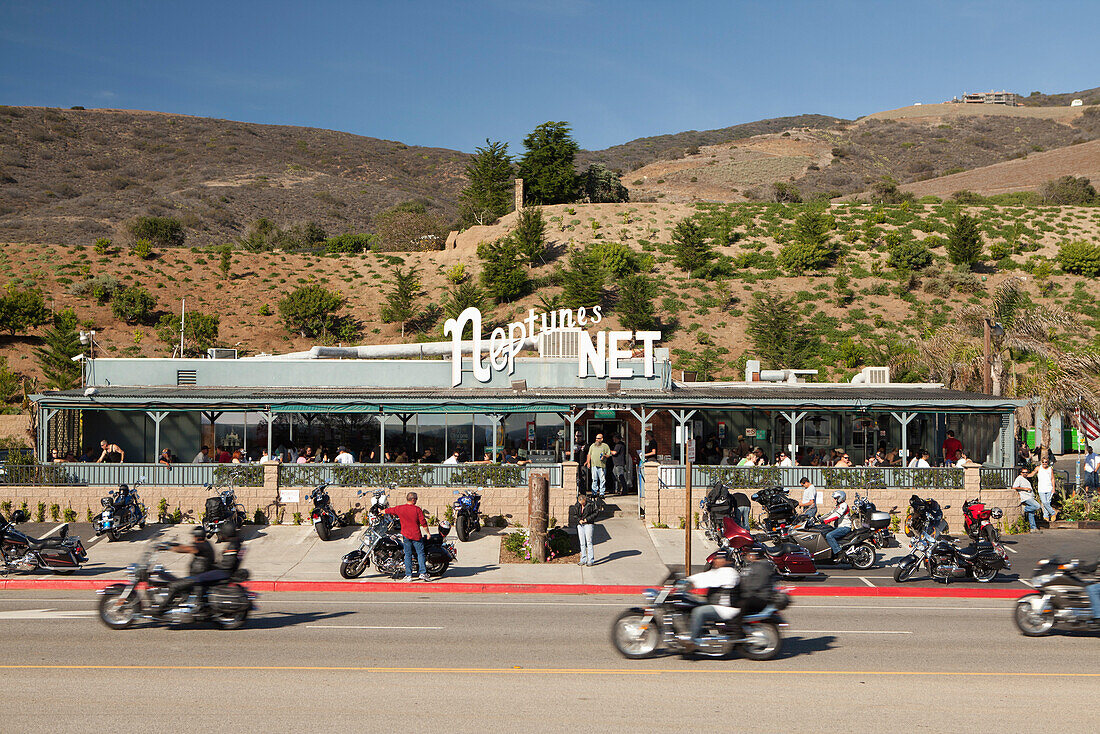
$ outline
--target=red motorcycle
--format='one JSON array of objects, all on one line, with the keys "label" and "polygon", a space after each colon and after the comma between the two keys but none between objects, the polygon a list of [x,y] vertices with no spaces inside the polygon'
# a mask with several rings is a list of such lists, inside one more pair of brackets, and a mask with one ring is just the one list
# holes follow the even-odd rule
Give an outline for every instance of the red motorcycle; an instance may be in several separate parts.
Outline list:
[{"label": "red motorcycle", "polygon": [[964,528],[967,535],[974,543],[984,539],[994,544],[999,543],[999,532],[991,520],[1000,520],[1003,516],[1003,510],[997,507],[989,508],[978,499],[963,501]]},{"label": "red motorcycle", "polygon": [[[758,540],[752,534],[729,517],[724,517],[723,522],[723,536],[720,542],[720,549],[724,547],[733,550],[733,565],[740,570],[745,564],[744,554],[751,548],[773,563],[779,576],[788,579],[800,579],[820,576],[812,557],[802,546],[785,541],[773,546]],[[719,551],[717,550],[707,558],[706,570],[712,568],[714,559]]]}]

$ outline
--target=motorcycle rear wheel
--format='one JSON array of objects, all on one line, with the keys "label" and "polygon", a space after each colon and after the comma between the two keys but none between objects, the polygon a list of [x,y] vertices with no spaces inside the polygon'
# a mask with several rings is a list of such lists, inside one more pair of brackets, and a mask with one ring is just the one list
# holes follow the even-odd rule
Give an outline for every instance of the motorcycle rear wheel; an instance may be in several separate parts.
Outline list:
[{"label": "motorcycle rear wheel", "polygon": [[105,625],[113,629],[124,629],[132,625],[137,618],[139,605],[136,596],[126,600],[122,599],[120,590],[105,592],[100,598],[98,608],[100,619]]},{"label": "motorcycle rear wheel", "polygon": [[224,630],[233,630],[238,629],[243,626],[247,618],[249,611],[248,605],[243,608],[233,612],[216,612],[211,614],[211,619],[215,625]]},{"label": "motorcycle rear wheel", "polygon": [[781,646],[781,637],[777,626],[769,621],[750,625],[745,630],[745,635],[750,641],[741,644],[740,649],[741,654],[748,659],[760,661],[773,659],[779,653]]},{"label": "motorcycle rear wheel", "polygon": [[658,645],[659,639],[658,629],[656,621],[652,620],[643,629],[642,624],[645,614],[639,610],[627,610],[619,615],[613,623],[611,631],[611,640],[614,647],[620,654],[629,659],[640,659],[650,657],[655,651]]},{"label": "motorcycle rear wheel", "polygon": [[458,539],[462,542],[466,542],[469,540],[470,532],[468,518],[464,515],[459,515],[455,521],[455,528]]},{"label": "motorcycle rear wheel", "polygon": [[321,541],[328,541],[331,536],[330,529],[327,519],[322,518],[320,522],[314,524],[317,534]]},{"label": "motorcycle rear wheel", "polygon": [[115,542],[119,540],[120,536],[119,532],[114,529],[110,529],[106,531],[108,542]]},{"label": "motorcycle rear wheel", "polygon": [[1014,622],[1023,635],[1031,637],[1037,637],[1049,635],[1055,623],[1054,615],[1050,613],[1039,613],[1035,611],[1029,601],[1039,595],[1031,594],[1018,600],[1014,610]]},{"label": "motorcycle rear wheel", "polygon": [[363,572],[367,566],[365,557],[358,562],[354,562],[342,561],[340,567],[340,573],[343,578],[348,579],[358,578]]},{"label": "motorcycle rear wheel", "polygon": [[854,547],[851,552],[850,557],[851,564],[857,569],[862,570],[866,570],[871,568],[875,565],[876,555],[874,546],[867,542],[863,542]]},{"label": "motorcycle rear wheel", "polygon": [[982,583],[988,583],[997,577],[997,570],[983,565],[978,565],[974,567],[972,574],[975,580]]},{"label": "motorcycle rear wheel", "polygon": [[434,577],[439,577],[445,574],[445,573],[449,567],[449,561],[436,562],[426,561],[428,575]]}]

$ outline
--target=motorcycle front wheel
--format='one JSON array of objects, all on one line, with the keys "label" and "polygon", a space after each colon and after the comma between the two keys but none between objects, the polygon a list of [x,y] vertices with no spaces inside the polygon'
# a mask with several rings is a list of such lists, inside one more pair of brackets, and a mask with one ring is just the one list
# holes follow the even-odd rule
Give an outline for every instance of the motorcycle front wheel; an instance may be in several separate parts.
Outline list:
[{"label": "motorcycle front wheel", "polygon": [[1038,594],[1030,594],[1018,600],[1014,610],[1014,622],[1023,635],[1031,637],[1047,636],[1051,631],[1055,622],[1053,613],[1045,613],[1036,611],[1030,601],[1036,598]]},{"label": "motorcycle front wheel", "polygon": [[918,560],[914,559],[907,562],[903,560],[895,569],[894,574],[894,581],[900,583],[906,581],[911,577],[919,565]]},{"label": "motorcycle front wheel", "polygon": [[455,521],[455,528],[458,539],[462,542],[467,542],[470,534],[468,518],[464,514],[460,514]]},{"label": "motorcycle front wheel", "polygon": [[741,645],[740,652],[746,658],[759,661],[770,660],[778,654],[781,646],[781,637],[777,626],[769,622],[763,622],[749,625],[745,632],[745,636],[749,640]]},{"label": "motorcycle front wheel", "polygon": [[363,572],[367,565],[365,556],[358,561],[342,561],[340,567],[340,573],[343,578],[348,579],[353,579],[359,577]]},{"label": "motorcycle front wheel", "polygon": [[139,609],[139,602],[135,594],[128,599],[121,599],[122,590],[113,590],[105,593],[101,596],[98,604],[100,620],[107,626],[113,629],[124,629],[132,625],[138,615]]},{"label": "motorcycle front wheel", "polygon": [[611,640],[616,650],[625,657],[631,659],[641,659],[651,656],[656,650],[659,640],[658,626],[655,620],[650,620],[649,624],[642,624],[646,616],[642,610],[632,609],[620,614],[613,623],[611,633]]},{"label": "motorcycle front wheel", "polygon": [[108,542],[115,542],[119,540],[120,536],[119,532],[114,529],[109,529],[106,533]]},{"label": "motorcycle front wheel", "polygon": [[869,543],[865,542],[859,544],[851,550],[849,558],[854,568],[861,570],[868,570],[874,565],[876,558],[875,548]]}]

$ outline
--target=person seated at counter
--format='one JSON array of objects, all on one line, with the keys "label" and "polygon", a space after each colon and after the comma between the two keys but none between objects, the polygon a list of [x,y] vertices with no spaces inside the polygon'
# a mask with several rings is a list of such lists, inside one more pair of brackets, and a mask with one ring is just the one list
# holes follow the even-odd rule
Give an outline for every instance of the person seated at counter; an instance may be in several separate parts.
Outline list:
[{"label": "person seated at counter", "polygon": [[523,465],[530,463],[528,460],[519,458],[511,449],[505,449],[502,464]]}]

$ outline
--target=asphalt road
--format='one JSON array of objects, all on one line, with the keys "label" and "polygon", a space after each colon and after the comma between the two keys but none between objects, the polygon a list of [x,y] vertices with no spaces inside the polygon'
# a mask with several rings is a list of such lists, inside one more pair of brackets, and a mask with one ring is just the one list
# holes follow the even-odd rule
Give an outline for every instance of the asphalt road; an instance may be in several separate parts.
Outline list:
[{"label": "asphalt road", "polygon": [[124,631],[110,631],[93,615],[94,596],[84,592],[11,591],[0,593],[1,667],[0,705],[5,731],[54,731],[72,726],[147,731],[281,731],[352,726],[365,731],[474,731],[520,729],[532,731],[743,730],[841,731],[900,728],[909,731],[1097,731],[1095,696],[1100,687],[1100,637],[1076,632],[1037,639],[1022,638],[1012,625],[1010,601],[938,600],[800,599],[787,612],[790,625],[781,658],[763,663],[739,659],[694,661],[668,655],[638,662],[621,659],[608,642],[609,623],[621,609],[639,602],[636,598],[386,594],[266,594],[246,629],[230,632],[204,627],[173,629],[147,625]]}]

